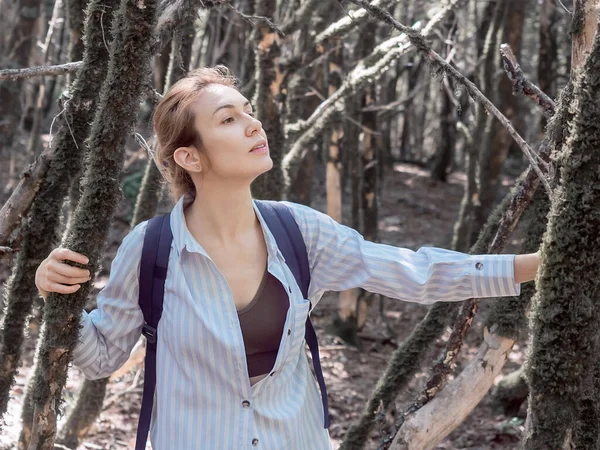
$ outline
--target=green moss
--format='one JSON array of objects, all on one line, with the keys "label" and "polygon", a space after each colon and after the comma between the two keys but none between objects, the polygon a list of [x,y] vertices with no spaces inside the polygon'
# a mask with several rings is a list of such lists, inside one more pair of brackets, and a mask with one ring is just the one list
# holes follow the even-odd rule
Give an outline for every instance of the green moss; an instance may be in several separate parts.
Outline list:
[{"label": "green moss", "polygon": [[20,359],[26,318],[31,312],[32,305],[38,295],[34,280],[35,271],[41,262],[59,242],[59,230],[61,222],[61,209],[70,184],[80,169],[84,148],[84,141],[89,131],[89,124],[92,120],[98,92],[106,75],[106,65],[108,54],[102,39],[101,19],[105,2],[94,1],[88,6],[86,26],[86,41],[88,45],[84,55],[83,66],[79,72],[68,96],[63,98],[64,113],[59,122],[59,127],[52,143],[55,147],[54,156],[46,176],[42,181],[39,190],[29,213],[29,219],[23,230],[23,239],[20,252],[15,262],[10,280],[5,293],[6,312],[0,332],[0,415],[6,411],[9,391]]},{"label": "green moss", "polygon": [[[121,194],[118,179],[123,164],[125,140],[133,127],[143,85],[140,81],[146,77],[150,58],[150,46],[155,23],[156,2],[152,0],[124,0],[121,4],[112,28],[113,41],[111,45],[109,66],[105,81],[100,92],[100,98],[87,143],[91,149],[86,158],[86,170],[82,183],[82,195],[73,216],[63,245],[88,256],[90,261],[89,267],[93,274],[98,265],[108,230]],[[56,417],[52,417],[53,405],[59,404],[72,351],[78,341],[80,313],[91,290],[91,283],[86,283],[74,294],[69,295],[49,294],[44,314],[47,329],[38,348],[39,362],[36,368],[33,398],[36,409],[35,425],[43,436],[34,448],[49,448],[48,434],[54,434]]]},{"label": "green moss", "polygon": [[568,436],[572,435],[582,402],[586,397],[586,382],[593,372],[598,350],[598,331],[600,327],[600,278],[594,275],[600,273],[600,210],[598,206],[600,202],[600,124],[600,33],[597,33],[593,48],[575,85],[571,110],[575,113],[569,124],[569,135],[563,147],[562,166],[560,173],[560,185],[554,195],[548,219],[548,229],[542,241],[542,261],[537,280],[538,291],[534,299],[534,313],[532,319],[532,343],[530,352],[528,376],[531,392],[529,407],[529,426],[524,448],[533,449],[561,448]]}]

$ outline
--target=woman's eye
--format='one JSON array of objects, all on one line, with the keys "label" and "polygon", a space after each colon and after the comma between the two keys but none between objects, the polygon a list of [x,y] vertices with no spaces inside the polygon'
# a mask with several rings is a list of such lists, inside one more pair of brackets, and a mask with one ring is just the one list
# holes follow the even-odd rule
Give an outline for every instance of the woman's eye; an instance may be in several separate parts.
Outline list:
[{"label": "woman's eye", "polygon": [[231,120],[232,122],[233,118],[231,117],[226,118],[224,121],[223,119],[223,123],[230,123],[229,121]]}]

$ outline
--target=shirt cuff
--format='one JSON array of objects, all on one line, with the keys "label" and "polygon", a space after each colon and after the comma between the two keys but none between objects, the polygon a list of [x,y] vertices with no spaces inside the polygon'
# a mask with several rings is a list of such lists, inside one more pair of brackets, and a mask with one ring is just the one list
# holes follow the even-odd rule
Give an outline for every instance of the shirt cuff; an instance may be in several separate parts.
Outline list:
[{"label": "shirt cuff", "polygon": [[471,267],[470,271],[472,283],[473,297],[478,298],[512,296],[516,296],[520,295],[520,283],[515,283],[514,276],[514,263],[515,255],[475,255],[470,258]]}]

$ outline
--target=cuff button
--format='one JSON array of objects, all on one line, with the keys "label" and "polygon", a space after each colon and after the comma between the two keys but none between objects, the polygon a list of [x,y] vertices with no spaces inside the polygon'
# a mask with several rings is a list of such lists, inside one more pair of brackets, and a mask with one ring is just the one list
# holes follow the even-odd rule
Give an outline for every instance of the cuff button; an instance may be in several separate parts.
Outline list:
[{"label": "cuff button", "polygon": [[483,263],[479,262],[478,262],[475,264],[475,268],[478,270],[482,270],[483,268]]}]

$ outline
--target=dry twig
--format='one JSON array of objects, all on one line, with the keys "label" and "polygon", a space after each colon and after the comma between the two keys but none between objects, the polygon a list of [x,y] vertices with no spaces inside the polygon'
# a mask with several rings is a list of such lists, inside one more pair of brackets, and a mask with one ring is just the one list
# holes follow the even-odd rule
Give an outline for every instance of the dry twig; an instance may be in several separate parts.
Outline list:
[{"label": "dry twig", "polygon": [[509,45],[504,43],[500,47],[500,52],[503,63],[503,67],[512,83],[513,87],[513,94],[522,93],[526,96],[531,98],[539,104],[543,109],[544,115],[548,118],[554,115],[556,107],[555,102],[548,96],[537,86],[525,77],[520,67],[512,50]]},{"label": "dry twig", "polygon": [[22,175],[19,183],[0,210],[0,245],[6,244],[12,232],[17,226],[21,219],[26,216],[33,199],[37,193],[39,184],[49,168],[50,163],[54,150],[51,146],[47,146],[34,163],[26,169]]},{"label": "dry twig", "polygon": [[60,65],[31,67],[20,69],[8,69],[0,70],[0,80],[17,80],[40,76],[56,76],[74,72],[80,69],[83,63],[82,61],[78,61]]}]

